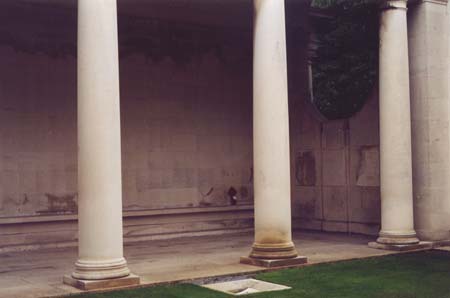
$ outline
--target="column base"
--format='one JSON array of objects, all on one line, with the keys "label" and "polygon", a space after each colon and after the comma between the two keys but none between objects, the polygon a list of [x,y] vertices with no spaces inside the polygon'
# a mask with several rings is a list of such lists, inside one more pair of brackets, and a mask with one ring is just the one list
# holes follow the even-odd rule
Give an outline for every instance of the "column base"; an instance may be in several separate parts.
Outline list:
[{"label": "column base", "polygon": [[377,240],[368,244],[371,248],[387,250],[398,251],[410,251],[414,250],[427,249],[431,247],[429,242],[420,242],[416,235],[416,231],[400,232],[389,232],[381,231]]},{"label": "column base", "polygon": [[275,260],[282,259],[290,259],[298,257],[298,253],[292,241],[287,243],[267,244],[254,243],[252,247],[252,251],[248,257],[258,259]]},{"label": "column base", "polygon": [[376,241],[377,243],[387,245],[414,245],[419,243],[420,241],[417,237],[416,233],[413,231],[404,233],[386,232],[381,231],[377,240]]},{"label": "column base", "polygon": [[268,268],[279,267],[294,266],[303,264],[307,263],[307,258],[303,256],[299,256],[293,242],[286,243],[268,244],[253,243],[252,251],[249,256],[241,257],[240,262],[244,264]]},{"label": "column base", "polygon": [[69,275],[63,276],[63,283],[79,289],[84,290],[95,290],[112,288],[123,287],[135,286],[140,284],[140,277],[132,274],[127,275],[129,276],[119,278],[99,280],[88,280],[76,279]]},{"label": "column base", "polygon": [[125,277],[130,274],[130,270],[128,269],[126,260],[123,258],[119,258],[117,259],[96,261],[78,260],[75,265],[75,270],[72,274],[72,278],[80,280],[101,280],[119,278]]},{"label": "column base", "polygon": [[240,263],[248,265],[252,265],[254,266],[270,268],[283,267],[291,267],[300,265],[308,263],[307,262],[307,257],[301,256],[295,256],[297,257],[286,259],[261,259],[249,257],[241,257],[240,259]]},{"label": "column base", "polygon": [[431,242],[418,242],[420,243],[401,245],[403,244],[386,244],[375,242],[370,242],[368,245],[370,248],[386,250],[397,251],[410,251],[428,249],[434,248]]}]

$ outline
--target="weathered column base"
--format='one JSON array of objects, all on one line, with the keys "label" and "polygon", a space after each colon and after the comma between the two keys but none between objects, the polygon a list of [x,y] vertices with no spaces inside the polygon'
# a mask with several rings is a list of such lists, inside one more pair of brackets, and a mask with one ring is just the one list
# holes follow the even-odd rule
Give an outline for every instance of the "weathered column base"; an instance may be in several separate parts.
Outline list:
[{"label": "weathered column base", "polygon": [[278,267],[294,266],[307,263],[307,258],[303,256],[298,256],[298,253],[293,243],[292,242],[284,244],[264,244],[254,243],[252,251],[249,257],[241,257],[240,263],[256,266],[269,268]]},{"label": "weathered column base", "polygon": [[381,244],[394,245],[412,245],[416,244],[420,242],[417,236],[415,231],[403,232],[385,232],[381,231],[378,238],[376,242]]},{"label": "weathered column base", "polygon": [[130,270],[128,269],[126,260],[123,258],[119,258],[121,259],[116,259],[104,261],[94,261],[78,260],[75,265],[75,270],[72,274],[72,277],[76,279],[87,280],[100,280],[118,278],[126,277],[130,274]]},{"label": "weathered column base", "polygon": [[414,231],[402,233],[389,232],[385,232],[381,231],[379,237],[376,242],[370,242],[368,247],[379,249],[399,251],[405,251],[423,249],[431,248],[430,243],[428,242],[420,242],[416,235]]},{"label": "weathered column base", "polygon": [[397,245],[393,244],[384,244],[376,242],[370,242],[368,245],[370,248],[386,250],[397,251],[410,251],[428,249],[432,249],[433,247],[432,243],[424,241],[425,242],[421,242],[414,244],[401,245],[401,244]]},{"label": "weathered column base", "polygon": [[123,258],[99,261],[94,261],[78,260],[75,265],[75,270],[71,275],[67,275],[62,278],[64,283],[82,290],[91,290],[121,287],[136,285],[140,284],[140,279],[137,275],[130,274],[126,260]]},{"label": "weathered column base", "polygon": [[87,291],[88,290],[94,290],[114,288],[123,287],[135,286],[140,284],[140,277],[132,274],[128,274],[130,275],[124,277],[118,278],[98,280],[88,280],[76,279],[69,275],[64,275],[63,280],[64,284],[66,284],[79,289]]},{"label": "weathered column base", "polygon": [[293,242],[289,242],[287,243],[265,244],[258,243],[254,243],[252,247],[252,251],[250,254],[250,258],[263,259],[286,259],[298,257],[298,253]]}]

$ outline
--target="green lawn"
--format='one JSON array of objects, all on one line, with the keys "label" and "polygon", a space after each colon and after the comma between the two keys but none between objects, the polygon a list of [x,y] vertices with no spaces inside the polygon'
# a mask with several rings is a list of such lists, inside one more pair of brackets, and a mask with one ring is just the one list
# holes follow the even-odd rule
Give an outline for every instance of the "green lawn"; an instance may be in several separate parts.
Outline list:
[{"label": "green lawn", "polygon": [[[450,253],[439,251],[430,251],[428,252],[414,253],[383,257],[318,265],[261,274],[256,277],[258,279],[290,286],[292,290],[277,292],[248,295],[242,297],[274,298],[357,298],[450,298]],[[92,295],[75,296],[81,298],[206,298],[220,298],[229,296],[188,284],[161,286],[149,288]]]}]

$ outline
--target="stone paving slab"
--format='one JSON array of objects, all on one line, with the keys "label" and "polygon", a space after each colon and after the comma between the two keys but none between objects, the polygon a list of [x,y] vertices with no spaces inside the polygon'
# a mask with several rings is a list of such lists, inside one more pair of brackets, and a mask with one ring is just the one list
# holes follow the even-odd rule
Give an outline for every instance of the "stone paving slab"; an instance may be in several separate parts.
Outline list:
[{"label": "stone paving slab", "polygon": [[[253,234],[244,234],[196,237],[134,243],[125,246],[125,254],[132,272],[141,277],[141,281],[144,285],[209,277],[236,274],[254,273],[262,270],[262,268],[239,263],[240,257],[247,255],[250,251],[253,239]],[[0,298],[28,298],[56,296],[80,292],[76,289],[61,283],[64,275],[71,273],[78,254],[76,248],[62,248],[23,252],[19,252],[0,254]],[[340,234],[311,232],[296,232],[293,237],[300,254],[308,257],[309,264],[319,263],[392,254],[393,252],[369,248],[367,244],[373,238],[364,236],[352,236]]]}]

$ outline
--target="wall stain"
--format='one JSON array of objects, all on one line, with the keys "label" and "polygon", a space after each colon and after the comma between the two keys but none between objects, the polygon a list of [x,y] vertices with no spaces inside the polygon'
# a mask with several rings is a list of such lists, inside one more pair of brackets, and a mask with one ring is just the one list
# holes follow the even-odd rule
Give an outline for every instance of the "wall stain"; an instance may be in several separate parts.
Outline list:
[{"label": "wall stain", "polygon": [[299,214],[304,218],[314,218],[315,212],[315,202],[304,202],[300,205],[299,210]]},{"label": "wall stain", "polygon": [[302,152],[297,155],[295,163],[295,175],[298,185],[303,186],[312,186],[316,185],[316,166],[314,153],[311,150],[306,152]]},{"label": "wall stain", "polygon": [[247,188],[248,187],[243,186],[241,187],[239,192],[241,197],[244,198],[248,198],[249,196],[249,192]]},{"label": "wall stain", "polygon": [[215,190],[212,186],[206,194],[202,193],[199,189],[200,194],[202,195],[202,199],[200,200],[199,205],[201,207],[208,207],[212,205],[212,203],[210,202],[208,202],[208,198],[214,191]]},{"label": "wall stain", "polygon": [[37,211],[41,214],[56,213],[77,213],[78,207],[76,200],[77,194],[56,195],[47,193],[45,195],[47,198],[47,210]]},{"label": "wall stain", "polygon": [[211,204],[213,203],[209,202],[203,200],[199,202],[199,206],[202,207],[208,207],[213,205]]},{"label": "wall stain", "polygon": [[29,203],[29,199],[27,194],[24,194],[24,199],[23,197],[22,205],[27,205],[25,204]]},{"label": "wall stain", "polygon": [[380,186],[380,169],[379,150],[377,146],[362,146],[359,150],[359,158],[358,165],[356,173],[356,186]]}]

